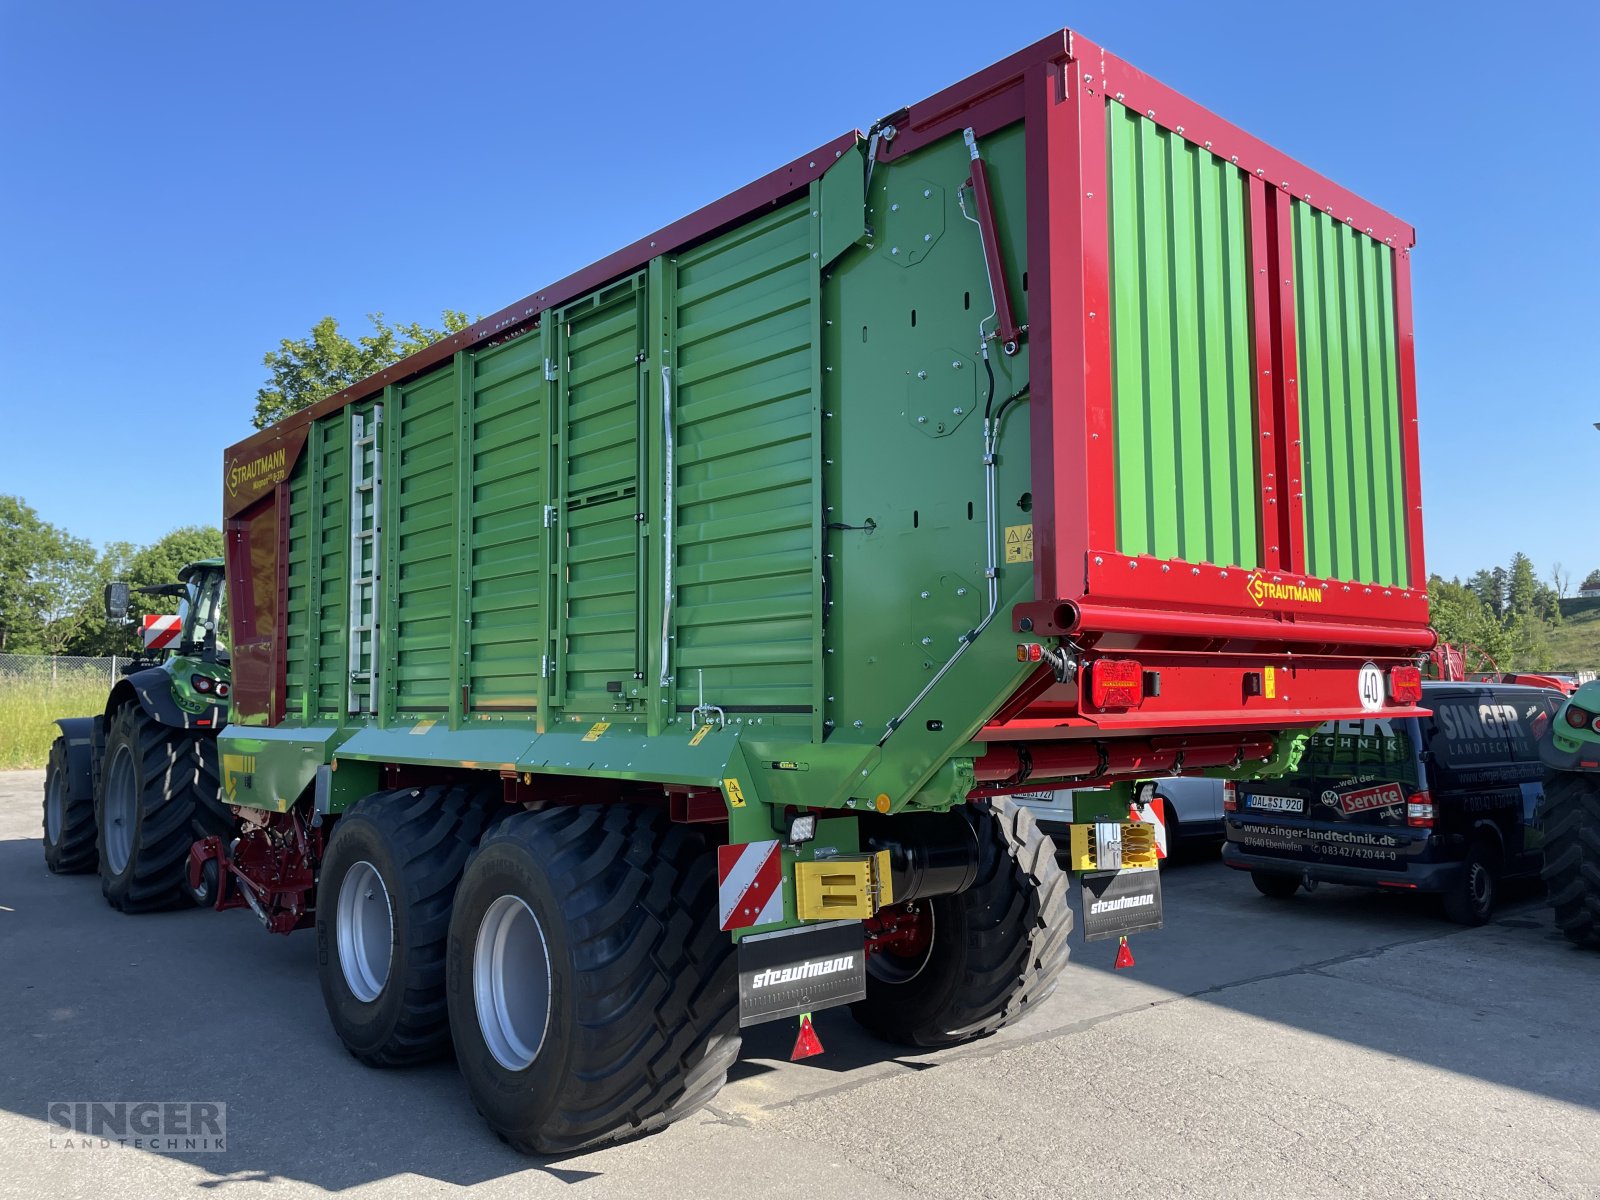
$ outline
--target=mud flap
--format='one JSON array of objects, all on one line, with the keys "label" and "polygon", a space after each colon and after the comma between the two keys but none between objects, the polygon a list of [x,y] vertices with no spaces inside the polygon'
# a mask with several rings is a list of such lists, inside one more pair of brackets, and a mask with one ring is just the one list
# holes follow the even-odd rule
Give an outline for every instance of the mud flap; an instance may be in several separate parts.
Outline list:
[{"label": "mud flap", "polygon": [[1163,927],[1163,911],[1160,870],[1156,868],[1130,868],[1116,871],[1086,872],[1080,875],[1082,903],[1082,927],[1086,941],[1109,939]]},{"label": "mud flap", "polygon": [[740,1027],[848,1004],[864,998],[866,991],[864,928],[860,921],[839,921],[743,937],[738,944],[739,990]]},{"label": "mud flap", "polygon": [[94,752],[92,748],[94,717],[79,718],[60,718],[55,721],[66,744],[67,786],[69,800],[91,800],[94,794],[93,767]]}]

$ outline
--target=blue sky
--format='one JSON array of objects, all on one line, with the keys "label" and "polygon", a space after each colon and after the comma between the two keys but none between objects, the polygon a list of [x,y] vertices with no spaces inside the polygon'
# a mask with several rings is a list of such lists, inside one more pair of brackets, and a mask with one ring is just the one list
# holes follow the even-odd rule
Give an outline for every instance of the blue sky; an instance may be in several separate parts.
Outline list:
[{"label": "blue sky", "polygon": [[[430,322],[444,306],[487,314],[844,131],[932,92],[1066,24],[1417,227],[1414,273],[1429,565],[1450,576],[1527,551],[1543,574],[1558,559],[1580,575],[1600,564],[1593,481],[1600,468],[1600,395],[1592,371],[1600,312],[1599,159],[1593,95],[1600,22],[1589,5],[1123,3],[846,5],[418,5],[345,2],[44,4],[0,1],[0,493],[20,493],[47,519],[95,540],[149,541],[177,524],[218,520],[220,450],[247,432],[264,352],[330,313],[355,335],[369,311]],[[1554,516],[1567,501],[1582,518]]]}]

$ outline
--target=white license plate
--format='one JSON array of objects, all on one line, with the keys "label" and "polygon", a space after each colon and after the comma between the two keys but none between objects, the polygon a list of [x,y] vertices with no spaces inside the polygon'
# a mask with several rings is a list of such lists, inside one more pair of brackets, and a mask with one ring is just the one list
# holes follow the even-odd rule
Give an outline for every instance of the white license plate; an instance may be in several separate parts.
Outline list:
[{"label": "white license plate", "polygon": [[1249,794],[1247,798],[1247,808],[1257,811],[1300,814],[1304,813],[1305,803],[1304,798],[1269,795]]}]

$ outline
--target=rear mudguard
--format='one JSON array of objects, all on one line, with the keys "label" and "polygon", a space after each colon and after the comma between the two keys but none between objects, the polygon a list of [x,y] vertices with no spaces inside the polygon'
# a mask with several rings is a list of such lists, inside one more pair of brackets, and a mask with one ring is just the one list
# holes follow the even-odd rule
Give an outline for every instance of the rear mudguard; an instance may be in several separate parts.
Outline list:
[{"label": "rear mudguard", "polygon": [[93,728],[96,718],[92,717],[58,718],[54,723],[59,727],[66,746],[67,796],[68,801],[91,799],[93,795],[92,746]]}]

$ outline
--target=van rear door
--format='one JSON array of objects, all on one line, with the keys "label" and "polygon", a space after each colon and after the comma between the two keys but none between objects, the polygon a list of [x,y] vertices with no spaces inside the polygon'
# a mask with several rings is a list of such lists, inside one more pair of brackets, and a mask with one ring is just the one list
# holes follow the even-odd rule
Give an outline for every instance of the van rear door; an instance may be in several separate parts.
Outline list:
[{"label": "van rear door", "polygon": [[1306,864],[1325,863],[1390,871],[1403,869],[1426,852],[1430,830],[1406,826],[1407,802],[1423,787],[1419,766],[1420,735],[1417,718],[1330,721],[1310,737],[1298,771],[1280,778],[1238,784],[1238,813],[1230,819],[1228,837],[1251,853],[1273,855]]}]

